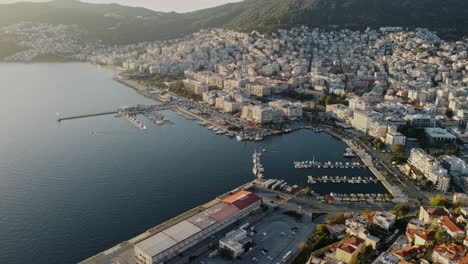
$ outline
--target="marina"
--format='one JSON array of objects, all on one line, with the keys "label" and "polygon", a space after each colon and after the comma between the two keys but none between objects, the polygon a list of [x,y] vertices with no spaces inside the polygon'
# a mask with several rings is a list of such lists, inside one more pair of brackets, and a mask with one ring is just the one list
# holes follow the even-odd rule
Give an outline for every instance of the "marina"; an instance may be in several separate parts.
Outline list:
[{"label": "marina", "polygon": [[146,130],[147,128],[144,124],[135,117],[135,115],[124,114],[126,115],[123,116],[131,123],[137,127],[143,130]]},{"label": "marina", "polygon": [[299,169],[319,168],[328,169],[349,169],[366,168],[366,166],[360,162],[354,161],[356,162],[334,162],[328,161],[324,162],[310,161],[295,161],[294,164],[294,168]]},{"label": "marina", "polygon": [[253,155],[253,171],[254,177],[258,178],[259,179],[263,179],[264,177],[263,172],[264,174],[264,168],[262,164],[261,163],[261,153],[255,150],[254,154]]},{"label": "marina", "polygon": [[[7,254],[0,255],[0,263],[26,263],[32,259],[37,263],[76,263],[135,235],[138,230],[143,231],[243,184],[252,180],[252,160],[255,149],[262,154],[260,159],[265,178],[284,180],[274,191],[290,187],[304,188],[308,186],[320,195],[362,193],[387,194],[386,189],[380,184],[319,183],[308,185],[307,180],[308,175],[358,176],[373,177],[368,168],[350,169],[312,168],[305,170],[295,169],[292,165],[294,161],[309,160],[314,156],[323,161],[350,162],[342,156],[347,145],[326,133],[317,133],[308,129],[298,130],[282,136],[273,136],[257,142],[247,141],[240,144],[230,137],[214,136],[214,132],[208,130],[208,120],[190,121],[170,110],[172,106],[162,105],[160,113],[175,124],[159,126],[139,114],[136,118],[146,121],[147,129],[144,134],[123,118],[114,118],[112,114],[58,123],[54,115],[59,110],[64,117],[84,113],[100,113],[126,105],[153,105],[155,102],[112,80],[113,72],[85,64],[58,64],[4,65],[1,72],[10,86],[3,90],[16,100],[4,97],[0,105],[5,113],[12,109],[18,109],[20,116],[27,118],[28,122],[14,122],[14,116],[6,115],[6,121],[17,125],[1,131],[3,142],[1,167],[2,186],[15,188],[4,188],[0,193],[4,218],[16,221],[5,221],[0,246]],[[193,161],[189,166],[180,166],[183,160]],[[44,79],[52,71],[59,77]],[[21,108],[16,105],[15,100],[22,103]],[[33,106],[37,111],[31,111],[27,106]],[[205,126],[198,125],[199,121],[206,122]],[[39,89],[30,89],[39,83]],[[91,135],[88,131],[100,131]],[[219,149],[223,149],[223,155],[219,155]],[[25,256],[24,248],[30,249]],[[183,183],[187,188],[175,183]],[[54,196],[44,196],[51,192]]]},{"label": "marina", "polygon": [[168,119],[163,115],[157,112],[144,112],[143,115],[150,120],[155,124],[162,125],[166,124],[173,125],[174,123]]},{"label": "marina", "polygon": [[352,176],[354,177],[342,176],[324,176],[318,177],[308,176],[308,183],[312,184],[319,183],[341,183],[358,184],[362,183],[364,184],[375,183],[379,183],[379,180],[370,177]]}]

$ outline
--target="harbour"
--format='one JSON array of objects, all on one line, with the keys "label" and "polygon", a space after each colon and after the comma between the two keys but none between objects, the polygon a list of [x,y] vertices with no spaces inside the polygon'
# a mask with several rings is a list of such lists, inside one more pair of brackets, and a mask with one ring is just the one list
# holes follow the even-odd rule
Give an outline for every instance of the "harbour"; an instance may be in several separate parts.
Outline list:
[{"label": "harbour", "polygon": [[329,169],[327,168],[333,169],[337,168],[346,169],[363,168],[366,168],[366,166],[359,162],[336,162],[328,161],[321,163],[323,162],[307,161],[295,161],[293,166],[297,169],[319,168]]},{"label": "harbour", "polygon": [[[22,263],[34,259],[36,264],[55,263],[75,263],[109,248],[198,205],[253,180],[252,153],[260,152],[265,179],[284,180],[275,191],[286,181],[288,186],[308,187],[307,176],[316,175],[371,177],[373,173],[364,168],[343,170],[327,168],[294,169],[292,162],[310,160],[315,156],[317,161],[350,162],[343,155],[347,145],[326,133],[319,133],[306,129],[264,138],[260,141],[237,141],[234,136],[214,136],[216,132],[206,129],[214,125],[204,120],[188,120],[169,109],[157,111],[175,125],[157,125],[139,113],[137,118],[148,127],[144,133],[124,118],[116,118],[111,114],[58,123],[55,117],[57,111],[63,116],[73,116],[82,113],[100,113],[126,106],[155,105],[155,102],[112,80],[115,72],[80,63],[60,64],[0,64],[1,74],[14,90],[4,87],[10,98],[2,97],[0,106],[5,113],[12,109],[20,109],[15,118],[25,119],[29,122],[14,122],[12,116],[6,115],[6,122],[15,124],[0,132],[2,142],[0,168],[0,193],[3,230],[0,245],[4,253],[0,257],[0,263]],[[318,193],[388,193],[381,184],[317,183],[309,186]],[[43,79],[53,71],[57,78]],[[181,166],[182,161],[191,161],[189,166]],[[27,255],[23,254],[25,247],[31,249]],[[223,149],[223,155],[219,155],[219,149]],[[33,89],[39,82],[41,87]],[[199,122],[207,123],[203,127]]]}]

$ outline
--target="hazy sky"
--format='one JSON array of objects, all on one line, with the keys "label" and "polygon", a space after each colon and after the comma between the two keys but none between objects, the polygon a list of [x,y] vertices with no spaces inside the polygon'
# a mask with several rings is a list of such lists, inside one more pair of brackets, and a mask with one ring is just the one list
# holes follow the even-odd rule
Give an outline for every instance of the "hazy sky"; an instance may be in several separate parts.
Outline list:
[{"label": "hazy sky", "polygon": [[[125,5],[138,6],[144,7],[155,10],[160,11],[168,11],[185,12],[192,11],[205,8],[212,7],[223,4],[233,2],[238,2],[242,0],[85,0],[86,2],[101,3],[117,3]],[[10,3],[22,1],[23,2],[35,2],[48,1],[46,0],[0,0],[0,3]]]}]

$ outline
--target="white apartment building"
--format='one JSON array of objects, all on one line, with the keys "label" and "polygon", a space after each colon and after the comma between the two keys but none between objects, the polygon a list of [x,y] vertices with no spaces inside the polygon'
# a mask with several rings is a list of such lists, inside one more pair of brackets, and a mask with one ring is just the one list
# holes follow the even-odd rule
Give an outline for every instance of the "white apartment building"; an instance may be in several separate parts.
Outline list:
[{"label": "white apartment building", "polygon": [[392,227],[396,220],[396,216],[390,213],[386,212],[377,212],[373,217],[373,224],[377,225],[386,230],[390,230],[391,225]]},{"label": "white apartment building", "polygon": [[388,127],[385,123],[381,122],[372,122],[369,127],[368,133],[371,137],[376,138],[381,140],[385,140],[387,133]]},{"label": "white apartment building", "polygon": [[302,117],[303,113],[301,104],[294,104],[288,101],[282,100],[278,100],[269,103],[269,106],[281,112],[285,117],[292,118],[298,118]]},{"label": "white apartment building", "polygon": [[423,150],[418,148],[411,149],[411,154],[407,162],[415,169],[419,171],[429,180],[434,183],[438,187],[440,191],[445,192],[449,190],[451,178],[449,175],[447,170],[441,166],[440,162],[433,157],[428,154]]},{"label": "white apartment building", "polygon": [[259,105],[249,105],[242,107],[242,110],[241,117],[247,120],[252,121],[258,124],[262,124],[270,122],[272,122],[274,117],[273,113],[273,109],[270,107],[266,107]]},{"label": "white apartment building", "polygon": [[386,135],[385,143],[391,146],[398,144],[405,145],[406,143],[406,137],[402,134],[396,131],[390,131],[390,129]]},{"label": "white apartment building", "polygon": [[342,104],[334,104],[330,105],[327,105],[326,108],[326,112],[330,114],[329,115],[341,121],[346,121],[350,118],[352,114],[352,110],[351,110],[346,106]]},{"label": "white apartment building", "polygon": [[468,205],[468,194],[466,193],[455,193],[453,196],[453,203],[455,204],[459,203],[463,205],[464,206]]},{"label": "white apartment building", "polygon": [[353,116],[352,126],[356,129],[362,131],[362,132],[367,133],[370,127],[370,124],[374,122],[378,122],[382,121],[383,115],[374,111],[369,111],[355,110]]},{"label": "white apartment building", "polygon": [[444,155],[440,157],[442,167],[444,167],[452,177],[452,179],[453,183],[457,185],[466,193],[468,193],[468,165],[465,161],[460,158],[455,156]]}]

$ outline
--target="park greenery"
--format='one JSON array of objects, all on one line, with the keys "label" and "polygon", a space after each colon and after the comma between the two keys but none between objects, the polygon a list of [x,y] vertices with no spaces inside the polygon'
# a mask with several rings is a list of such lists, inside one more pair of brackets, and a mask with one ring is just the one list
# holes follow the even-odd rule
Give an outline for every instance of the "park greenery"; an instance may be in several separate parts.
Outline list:
[{"label": "park greenery", "polygon": [[187,90],[184,86],[183,82],[181,80],[177,80],[173,86],[172,84],[169,88],[169,91],[177,95],[185,98],[199,101],[202,100],[202,96],[197,94],[195,94]]},{"label": "park greenery", "polygon": [[409,213],[410,209],[410,207],[406,204],[396,204],[393,209],[389,211],[392,214],[396,215],[398,217],[402,217]]},{"label": "park greenery", "polygon": [[326,94],[322,95],[315,101],[316,105],[326,107],[324,106],[335,104],[341,104],[348,105],[348,102],[345,95],[341,96],[340,96],[333,94],[324,95]]},{"label": "park greenery", "polygon": [[450,201],[443,195],[440,194],[436,195],[430,199],[430,205],[433,206],[439,206],[448,207],[450,205]]},{"label": "park greenery", "polygon": [[147,87],[167,88],[166,82],[174,81],[168,77],[163,77],[159,75],[135,75],[131,77],[131,79],[137,81],[138,83]]},{"label": "park greenery", "polygon": [[327,216],[326,221],[329,224],[344,224],[346,219],[345,215],[342,213],[334,213],[336,214],[331,214]]},{"label": "park greenery", "polygon": [[378,150],[382,150],[385,149],[385,145],[382,141],[378,139],[374,139],[372,142],[372,146],[376,149]]},{"label": "park greenery", "polygon": [[309,258],[311,253],[319,249],[332,244],[337,241],[329,237],[329,233],[325,224],[318,224],[314,233],[311,234],[306,242],[299,245],[300,253],[296,258],[293,263],[301,264],[306,263],[308,258]]},{"label": "park greenery", "polygon": [[399,144],[396,144],[392,146],[393,157],[392,155],[391,161],[396,163],[398,164],[402,164],[406,163],[408,158],[405,154],[405,148],[403,145]]},{"label": "park greenery", "polygon": [[298,93],[294,91],[288,91],[284,93],[284,96],[295,100],[304,101],[310,101],[314,99],[316,97],[312,94]]},{"label": "park greenery", "polygon": [[445,231],[445,230],[440,227],[435,227],[435,232],[434,237],[435,243],[439,245],[442,244],[446,244],[450,243],[451,240],[449,236]]}]

